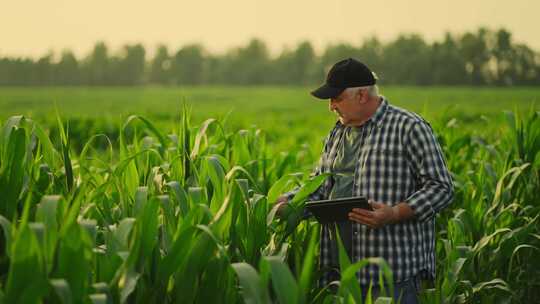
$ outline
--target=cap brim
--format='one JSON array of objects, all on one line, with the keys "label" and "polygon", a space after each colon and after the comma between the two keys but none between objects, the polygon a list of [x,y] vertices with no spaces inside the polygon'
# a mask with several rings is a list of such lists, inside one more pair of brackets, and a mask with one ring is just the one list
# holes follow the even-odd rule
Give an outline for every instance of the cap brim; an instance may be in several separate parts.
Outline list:
[{"label": "cap brim", "polygon": [[339,88],[331,87],[326,84],[324,84],[324,85],[315,90],[311,92],[311,95],[317,98],[322,99],[327,99],[334,98],[341,94],[345,89],[343,88]]}]

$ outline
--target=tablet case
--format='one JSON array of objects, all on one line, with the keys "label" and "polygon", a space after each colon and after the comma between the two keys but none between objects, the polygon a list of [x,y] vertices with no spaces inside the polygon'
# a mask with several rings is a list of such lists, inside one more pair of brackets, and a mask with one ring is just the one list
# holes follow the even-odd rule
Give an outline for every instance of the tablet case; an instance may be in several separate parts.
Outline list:
[{"label": "tablet case", "polygon": [[308,201],[305,206],[317,219],[321,223],[325,223],[345,221],[349,221],[348,214],[354,208],[360,208],[372,211],[372,208],[365,197],[354,197],[350,198],[342,198],[331,200]]}]

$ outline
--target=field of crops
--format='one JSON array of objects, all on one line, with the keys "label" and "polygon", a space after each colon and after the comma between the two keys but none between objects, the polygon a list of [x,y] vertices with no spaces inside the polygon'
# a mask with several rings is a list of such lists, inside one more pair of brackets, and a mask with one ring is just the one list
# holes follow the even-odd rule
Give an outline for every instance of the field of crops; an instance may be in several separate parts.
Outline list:
[{"label": "field of crops", "polygon": [[[104,88],[0,88],[0,228],[0,303],[305,303],[360,302],[360,292],[353,273],[368,262],[386,267],[385,261],[374,259],[351,263],[345,258],[340,261],[343,275],[336,294],[317,286],[318,226],[315,220],[300,221],[304,200],[322,181],[308,177],[322,146],[322,139],[334,120],[325,103],[314,105],[305,88],[199,88],[179,89],[149,88],[126,89]],[[383,94],[396,104],[424,114],[431,121],[445,153],[456,187],[455,201],[437,219],[437,278],[435,289],[426,289],[422,296],[427,303],[540,303],[540,89],[410,88],[383,88]],[[304,187],[293,200],[294,210],[284,221],[274,217],[273,202],[282,193],[297,185]],[[390,303],[390,298],[379,298],[378,303]],[[391,273],[384,278],[391,284]]]}]

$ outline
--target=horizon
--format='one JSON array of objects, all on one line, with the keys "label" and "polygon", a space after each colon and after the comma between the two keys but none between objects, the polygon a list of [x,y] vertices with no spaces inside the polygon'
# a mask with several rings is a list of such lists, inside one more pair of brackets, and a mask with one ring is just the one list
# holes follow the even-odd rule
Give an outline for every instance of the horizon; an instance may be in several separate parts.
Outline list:
[{"label": "horizon", "polygon": [[[521,43],[514,38],[514,33],[503,27],[499,28],[480,27],[462,32],[445,32],[439,37],[429,40],[419,33],[413,32],[408,32],[398,33],[396,36],[389,39],[383,39],[374,35],[365,37],[361,40],[354,42],[341,40],[328,42],[326,45],[317,47],[312,41],[306,40],[300,40],[293,44],[284,45],[278,49],[272,49],[268,42],[258,37],[252,37],[236,45],[232,45],[224,50],[211,50],[208,46],[203,43],[195,41],[183,44],[176,47],[172,47],[165,43],[157,43],[153,45],[147,45],[138,41],[131,41],[117,45],[103,40],[99,40],[89,45],[89,49],[81,50],[77,52],[73,49],[68,48],[50,49],[46,50],[42,53],[32,55],[4,54],[0,46],[0,58],[16,58],[37,60],[42,57],[52,54],[54,59],[59,59],[63,52],[68,51],[73,53],[77,59],[81,60],[90,55],[94,48],[99,43],[103,43],[107,46],[110,56],[117,55],[123,51],[123,46],[140,44],[145,48],[146,60],[151,60],[159,46],[166,46],[169,52],[175,52],[185,46],[198,45],[202,47],[208,54],[220,56],[237,48],[245,47],[253,40],[258,40],[264,43],[268,49],[270,58],[277,58],[283,51],[295,49],[300,43],[307,42],[311,44],[317,56],[322,56],[325,49],[331,46],[343,43],[348,44],[354,47],[360,47],[367,39],[375,38],[379,40],[383,45],[393,41],[402,35],[419,35],[426,43],[431,44],[435,42],[441,42],[447,33],[451,34],[455,38],[467,33],[477,33],[480,28],[484,28],[490,31],[507,30],[511,35],[513,43]],[[523,43],[535,52],[540,53],[540,47],[536,48],[531,45]]]}]

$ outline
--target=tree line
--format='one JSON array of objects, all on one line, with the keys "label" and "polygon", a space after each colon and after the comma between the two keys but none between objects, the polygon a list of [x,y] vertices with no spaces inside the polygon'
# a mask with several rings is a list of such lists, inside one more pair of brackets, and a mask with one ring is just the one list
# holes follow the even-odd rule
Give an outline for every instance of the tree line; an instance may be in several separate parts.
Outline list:
[{"label": "tree line", "polygon": [[145,47],[140,44],[125,45],[122,49],[113,53],[104,42],[98,42],[87,56],[78,59],[71,51],[67,50],[58,55],[51,52],[37,59],[25,58],[0,57],[0,86],[27,85],[55,86],[86,85],[90,86],[119,85],[131,86],[152,84],[161,85],[201,85],[208,84],[241,85],[310,85],[322,82],[329,67],[343,58],[354,57],[368,64],[377,74],[381,83],[408,85],[540,85],[540,53],[524,44],[514,42],[511,33],[505,29],[492,30],[481,28],[475,31],[461,34],[446,33],[441,40],[428,43],[419,34],[403,34],[391,41],[382,42],[375,37],[368,38],[358,45],[343,43],[329,45],[321,54],[317,54],[309,41],[303,41],[293,48],[285,48],[278,56],[271,56],[265,43],[255,38],[243,46],[228,50],[223,54],[211,54],[200,44],[186,45],[177,50],[171,50],[165,45],[159,46],[152,58],[147,58]]}]

